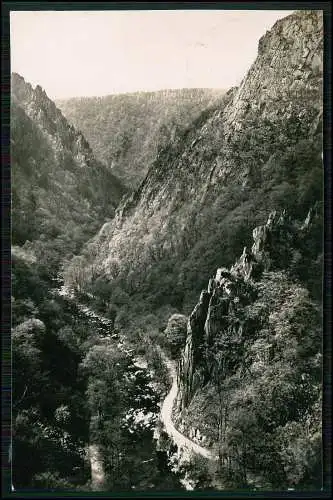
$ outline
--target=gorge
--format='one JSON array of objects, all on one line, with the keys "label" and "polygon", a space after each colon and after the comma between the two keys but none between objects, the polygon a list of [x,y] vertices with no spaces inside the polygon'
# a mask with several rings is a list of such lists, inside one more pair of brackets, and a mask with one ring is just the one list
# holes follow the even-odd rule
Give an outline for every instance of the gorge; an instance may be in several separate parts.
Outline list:
[{"label": "gorge", "polygon": [[323,15],[321,10],[300,10],[276,22],[259,41],[258,56],[238,87],[223,90],[195,89],[52,101],[38,85],[35,89],[18,74],[12,74],[11,97],[12,218],[13,484],[17,490],[30,488],[84,491],[181,491],[188,488],[203,491],[289,491],[318,491],[322,486],[322,394],[323,176],[322,126],[323,114]]}]

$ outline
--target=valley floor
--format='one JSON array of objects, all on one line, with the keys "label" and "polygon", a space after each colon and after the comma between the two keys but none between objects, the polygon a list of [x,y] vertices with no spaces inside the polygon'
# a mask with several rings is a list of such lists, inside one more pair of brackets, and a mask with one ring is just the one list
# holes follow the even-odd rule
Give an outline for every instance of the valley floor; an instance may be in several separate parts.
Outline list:
[{"label": "valley floor", "polygon": [[[215,458],[210,450],[199,445],[188,438],[176,429],[172,419],[172,413],[178,390],[176,365],[175,361],[168,358],[160,347],[159,352],[163,361],[167,367],[172,384],[170,390],[161,404],[161,409],[159,418],[163,425],[165,431],[179,450],[178,456],[181,454],[184,460],[189,460],[193,454],[202,456],[207,459],[214,460]],[[101,453],[97,444],[89,444],[89,456],[91,471],[91,486],[94,491],[99,491],[104,489],[106,480]],[[98,314],[86,305],[76,303],[83,314],[90,318],[97,318],[106,326],[110,324],[110,320],[107,318]],[[66,286],[57,291],[61,295],[71,299],[75,299]],[[136,366],[147,367],[147,362],[143,355],[133,361]],[[193,490],[194,488],[191,482],[188,479],[184,478],[180,481],[187,490]],[[129,353],[129,348],[123,340],[118,345],[123,351]]]}]

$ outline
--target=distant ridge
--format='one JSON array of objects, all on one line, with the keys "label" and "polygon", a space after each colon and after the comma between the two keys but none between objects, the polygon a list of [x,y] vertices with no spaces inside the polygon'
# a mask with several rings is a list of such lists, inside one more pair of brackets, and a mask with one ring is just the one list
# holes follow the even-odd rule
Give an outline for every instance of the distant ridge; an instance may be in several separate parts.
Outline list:
[{"label": "distant ridge", "polygon": [[91,145],[96,157],[106,165],[131,188],[137,187],[147,173],[150,164],[156,156],[160,147],[165,146],[178,128],[184,128],[202,112],[217,105],[221,100],[225,90],[217,89],[195,89],[170,89],[148,92],[141,91],[97,97],[84,97],[56,100],[56,103],[70,122],[81,130]]}]

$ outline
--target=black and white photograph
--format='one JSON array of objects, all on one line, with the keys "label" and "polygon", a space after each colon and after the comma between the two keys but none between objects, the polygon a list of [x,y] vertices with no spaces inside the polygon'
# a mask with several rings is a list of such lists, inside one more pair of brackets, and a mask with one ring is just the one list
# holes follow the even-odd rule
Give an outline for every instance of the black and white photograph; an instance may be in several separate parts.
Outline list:
[{"label": "black and white photograph", "polygon": [[324,201],[324,11],[314,1],[311,8],[298,9],[251,7],[181,8],[116,8],[60,10],[44,7],[38,11],[28,7],[10,11],[10,161],[11,183],[11,423],[9,451],[10,491],[16,493],[94,494],[129,495],[173,493],[181,496],[272,493],[323,492],[323,365]]}]

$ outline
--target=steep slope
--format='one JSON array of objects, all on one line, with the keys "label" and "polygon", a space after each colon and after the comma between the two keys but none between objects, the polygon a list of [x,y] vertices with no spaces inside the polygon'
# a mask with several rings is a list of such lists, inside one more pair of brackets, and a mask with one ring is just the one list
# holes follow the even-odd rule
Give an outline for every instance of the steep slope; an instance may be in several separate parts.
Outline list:
[{"label": "steep slope", "polygon": [[27,241],[52,241],[52,247],[59,246],[59,250],[72,254],[95,232],[100,224],[113,216],[114,210],[125,190],[120,181],[101,164],[95,160],[89,145],[81,133],[76,131],[67,121],[39,85],[34,89],[19,74],[13,74],[11,84],[11,150],[12,182],[12,229],[13,243],[22,245]]},{"label": "steep slope", "polygon": [[319,489],[321,485],[321,420],[322,364],[321,343],[322,339],[321,310],[310,298],[308,291],[294,276],[295,256],[301,254],[310,242],[311,226],[315,222],[316,214],[311,212],[303,225],[296,223],[285,213],[272,212],[265,225],[255,228],[253,232],[253,244],[251,249],[244,248],[243,254],[230,269],[220,268],[201,296],[188,321],[186,344],[182,352],[178,367],[178,428],[200,444],[204,441],[215,447],[219,455],[219,475],[225,483],[234,486],[253,484],[258,487],[271,488]]},{"label": "steep slope", "polygon": [[[118,309],[124,319],[129,319],[134,308],[134,321],[139,315],[170,306],[188,314],[195,303],[195,297],[218,266],[231,266],[234,258],[251,239],[252,228],[263,223],[272,209],[286,209],[296,218],[303,218],[311,206],[322,199],[322,48],[323,40],[321,11],[299,11],[279,21],[260,40],[257,58],[239,87],[230,90],[217,110],[205,112],[171,140],[151,165],[147,176],[136,191],[121,203],[112,222],[104,224],[100,232],[86,247],[81,263],[85,273],[81,284],[88,289],[98,276],[107,281],[109,301],[118,286],[126,292]],[[318,271],[313,272],[313,267],[304,265],[300,272],[304,281],[311,284],[311,291],[320,299],[321,289],[320,261]],[[319,219],[313,246],[309,251],[313,261],[322,253],[321,223]],[[66,278],[71,282],[70,269]]]},{"label": "steep slope", "polygon": [[153,92],[140,92],[92,98],[77,98],[55,101],[70,123],[82,131],[92,147],[94,154],[131,188],[136,188],[146,175],[149,165],[155,157],[159,149],[166,145],[179,129],[187,125],[204,110],[219,103],[224,91],[216,89],[181,89]]}]

